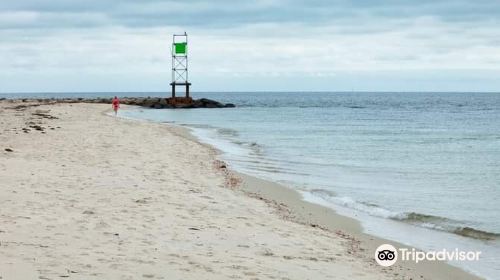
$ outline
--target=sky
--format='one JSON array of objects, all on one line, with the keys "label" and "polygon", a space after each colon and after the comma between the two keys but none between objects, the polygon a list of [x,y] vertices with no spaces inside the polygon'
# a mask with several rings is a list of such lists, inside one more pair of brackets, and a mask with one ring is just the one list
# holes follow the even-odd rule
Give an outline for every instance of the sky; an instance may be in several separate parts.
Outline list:
[{"label": "sky", "polygon": [[500,1],[431,0],[366,0],[354,1],[332,0],[263,0],[247,1],[225,0],[187,0],[181,1],[133,0],[0,0],[0,92],[165,92],[170,91],[172,34],[187,32],[189,36],[189,75],[193,91],[487,91],[500,92]]}]

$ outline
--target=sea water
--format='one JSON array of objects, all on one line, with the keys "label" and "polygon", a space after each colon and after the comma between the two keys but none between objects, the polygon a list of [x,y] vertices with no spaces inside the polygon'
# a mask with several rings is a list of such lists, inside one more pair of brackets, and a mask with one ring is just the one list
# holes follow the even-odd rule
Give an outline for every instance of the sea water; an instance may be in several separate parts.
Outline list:
[{"label": "sea water", "polygon": [[312,93],[270,93],[204,93],[194,97],[206,97],[237,104],[237,108],[178,110],[155,110],[135,109],[124,113],[126,116],[176,124],[190,127],[195,135],[205,142],[213,145],[223,152],[221,157],[237,170],[282,183],[299,191],[307,200],[334,208],[341,213],[359,219],[367,232],[428,250],[441,248],[483,251],[480,262],[454,263],[469,270],[492,279],[500,275],[500,94],[492,93]]},{"label": "sea water", "polygon": [[306,200],[333,208],[340,213],[360,220],[366,232],[427,250],[453,249],[482,251],[480,262],[452,263],[490,279],[499,279],[500,269],[500,93],[393,93],[347,92],[341,93],[287,92],[229,93],[195,93],[196,98],[205,97],[236,104],[237,108],[210,109],[164,110],[134,109],[120,112],[122,116],[176,124],[189,127],[194,135],[222,151],[221,157],[234,169],[259,177],[281,183],[300,192]]}]

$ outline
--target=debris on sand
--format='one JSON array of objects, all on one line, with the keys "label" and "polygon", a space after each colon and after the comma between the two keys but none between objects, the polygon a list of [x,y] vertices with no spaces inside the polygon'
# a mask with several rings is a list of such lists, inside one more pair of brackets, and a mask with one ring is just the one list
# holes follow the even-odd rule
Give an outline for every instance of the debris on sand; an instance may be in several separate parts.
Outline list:
[{"label": "debris on sand", "polygon": [[58,119],[58,118],[49,114],[44,112],[39,112],[42,110],[38,110],[34,113],[32,113],[32,115],[47,119]]},{"label": "debris on sand", "polygon": [[44,129],[45,128],[39,125],[33,125],[31,126],[30,127],[38,131],[43,131]]}]

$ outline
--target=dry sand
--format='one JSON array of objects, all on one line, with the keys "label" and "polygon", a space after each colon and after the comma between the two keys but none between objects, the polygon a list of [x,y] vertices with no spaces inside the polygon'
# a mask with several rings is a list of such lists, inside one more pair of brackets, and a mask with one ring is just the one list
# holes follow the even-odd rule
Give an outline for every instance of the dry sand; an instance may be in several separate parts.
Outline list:
[{"label": "dry sand", "polygon": [[384,269],[374,263],[372,247],[383,241],[363,234],[357,223],[322,207],[302,202],[297,193],[268,182],[233,173],[216,160],[216,151],[193,140],[183,129],[167,125],[127,120],[105,115],[110,106],[93,104],[60,104],[11,109],[15,104],[3,101],[0,107],[0,279],[259,279],[473,279],[471,275],[442,263],[416,267],[400,266]]}]

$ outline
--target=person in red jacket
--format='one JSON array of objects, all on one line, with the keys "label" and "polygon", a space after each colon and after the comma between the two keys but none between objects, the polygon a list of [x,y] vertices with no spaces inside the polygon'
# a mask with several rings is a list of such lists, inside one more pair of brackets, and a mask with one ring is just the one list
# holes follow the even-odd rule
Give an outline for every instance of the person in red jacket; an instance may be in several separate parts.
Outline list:
[{"label": "person in red jacket", "polygon": [[115,113],[115,117],[117,114],[118,110],[120,106],[120,104],[119,100],[117,96],[115,96],[112,101],[112,106]]}]

